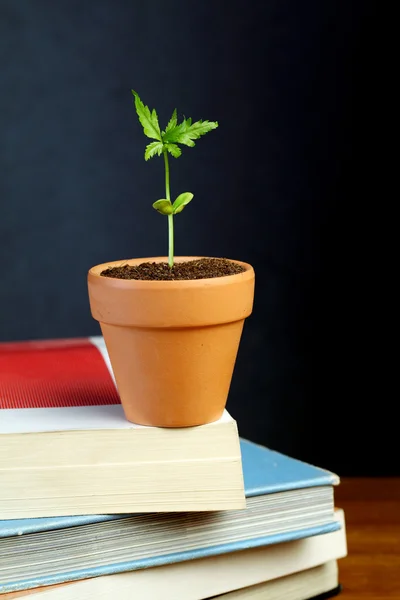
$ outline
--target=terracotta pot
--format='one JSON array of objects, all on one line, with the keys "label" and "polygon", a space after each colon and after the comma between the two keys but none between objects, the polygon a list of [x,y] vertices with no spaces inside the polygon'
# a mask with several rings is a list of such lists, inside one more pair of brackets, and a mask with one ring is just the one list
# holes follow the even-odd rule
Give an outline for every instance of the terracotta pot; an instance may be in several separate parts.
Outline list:
[{"label": "terracotta pot", "polygon": [[[180,281],[148,281],[116,279],[100,276],[101,271],[111,266],[167,260],[160,257],[116,261],[95,266],[88,272],[88,288],[92,316],[99,322],[109,355],[121,401],[127,419],[138,424],[165,427],[181,427],[201,425],[220,419],[225,407],[245,318],[251,314],[254,294],[254,270],[249,264],[237,262],[245,267],[244,273],[211,279]],[[176,257],[176,261],[192,260],[199,257]]]}]

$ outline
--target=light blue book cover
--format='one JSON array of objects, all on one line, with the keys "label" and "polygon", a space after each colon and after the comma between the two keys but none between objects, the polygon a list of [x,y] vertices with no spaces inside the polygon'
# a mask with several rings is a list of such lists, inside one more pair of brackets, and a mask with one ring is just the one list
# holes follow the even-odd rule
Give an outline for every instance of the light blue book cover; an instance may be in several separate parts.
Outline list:
[{"label": "light blue book cover", "polygon": [[[242,439],[241,448],[246,497],[251,497],[313,487],[332,486],[340,482],[335,474]],[[225,543],[217,546],[205,547],[183,552],[114,564],[71,572],[62,572],[38,578],[5,583],[0,580],[0,593],[80,579],[178,562],[288,541],[331,532],[340,529],[340,523],[332,518],[332,521],[315,527],[282,533],[231,543]],[[0,568],[2,539],[34,533],[127,518],[132,515],[90,515],[86,516],[59,517],[0,521]]]}]

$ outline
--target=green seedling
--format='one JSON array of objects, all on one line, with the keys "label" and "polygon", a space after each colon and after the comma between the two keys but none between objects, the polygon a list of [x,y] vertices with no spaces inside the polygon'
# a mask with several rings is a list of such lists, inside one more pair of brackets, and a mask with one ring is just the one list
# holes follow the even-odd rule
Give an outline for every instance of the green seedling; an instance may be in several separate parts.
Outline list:
[{"label": "green seedling", "polygon": [[155,156],[163,155],[165,168],[165,198],[160,199],[153,203],[153,207],[160,213],[168,216],[168,264],[172,269],[174,262],[174,216],[182,211],[190,203],[194,196],[192,192],[184,192],[178,195],[173,202],[171,201],[170,186],[170,174],[168,154],[170,154],[175,158],[179,158],[183,154],[179,144],[194,148],[196,140],[210,131],[218,127],[218,123],[205,120],[193,123],[191,118],[184,118],[182,122],[178,124],[177,111],[175,109],[164,131],[160,129],[157,113],[155,109],[151,110],[145,106],[136,92],[132,89],[136,111],[145,135],[149,138],[155,140],[147,145],[144,156],[146,161]]}]

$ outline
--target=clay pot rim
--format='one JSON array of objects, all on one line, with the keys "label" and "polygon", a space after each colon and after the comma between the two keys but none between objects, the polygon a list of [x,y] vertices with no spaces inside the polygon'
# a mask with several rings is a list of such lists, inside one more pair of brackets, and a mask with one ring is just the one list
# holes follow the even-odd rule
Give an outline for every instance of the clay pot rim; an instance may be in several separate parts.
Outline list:
[{"label": "clay pot rim", "polygon": [[[182,286],[189,287],[217,286],[237,283],[240,281],[245,281],[254,278],[254,268],[248,263],[233,259],[225,259],[242,266],[246,270],[241,273],[219,277],[190,280],[132,280],[104,277],[100,275],[102,271],[110,267],[128,264],[133,265],[145,262],[168,262],[168,257],[145,257],[141,258],[135,258],[105,262],[94,266],[89,270],[88,275],[90,279],[100,281],[105,285],[109,285],[113,287],[134,287],[144,289],[153,289],[158,287],[168,285],[169,288],[182,287]],[[193,256],[175,256],[175,262],[182,262],[204,258],[213,258],[215,257]]]}]

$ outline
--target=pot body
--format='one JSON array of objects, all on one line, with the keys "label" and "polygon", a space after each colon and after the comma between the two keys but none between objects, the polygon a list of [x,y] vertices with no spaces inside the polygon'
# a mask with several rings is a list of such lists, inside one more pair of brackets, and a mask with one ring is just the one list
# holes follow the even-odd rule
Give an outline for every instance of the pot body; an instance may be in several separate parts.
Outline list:
[{"label": "pot body", "polygon": [[[92,267],[88,275],[88,289],[92,316],[99,322],[110,359],[122,405],[127,419],[138,424],[163,427],[182,427],[202,425],[219,419],[225,408],[245,318],[251,314],[254,295],[254,270],[249,264],[236,261],[246,269],[243,273],[211,279],[174,281],[150,281],[117,279],[100,276],[101,271],[111,266],[166,261],[164,257],[116,261]],[[192,260],[198,257],[176,257],[176,261]]]}]

